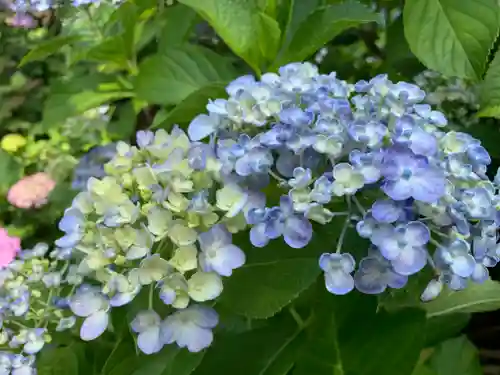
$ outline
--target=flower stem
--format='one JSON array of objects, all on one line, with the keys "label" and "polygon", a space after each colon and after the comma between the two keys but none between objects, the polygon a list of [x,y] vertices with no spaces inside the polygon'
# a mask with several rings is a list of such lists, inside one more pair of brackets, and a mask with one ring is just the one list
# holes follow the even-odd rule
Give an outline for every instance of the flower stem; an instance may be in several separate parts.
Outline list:
[{"label": "flower stem", "polygon": [[152,283],[150,286],[148,302],[149,311],[153,309],[153,303],[154,291],[154,287]]},{"label": "flower stem", "polygon": [[354,202],[357,208],[363,216],[366,215],[366,210],[361,204],[357,198],[353,195],[351,197],[353,202]]},{"label": "flower stem", "polygon": [[344,224],[337,243],[336,249],[336,253],[340,253],[340,252],[342,248],[345,236],[351,219],[351,209],[352,211],[351,202],[351,198],[347,196],[346,200],[348,208],[348,213],[344,222]]}]

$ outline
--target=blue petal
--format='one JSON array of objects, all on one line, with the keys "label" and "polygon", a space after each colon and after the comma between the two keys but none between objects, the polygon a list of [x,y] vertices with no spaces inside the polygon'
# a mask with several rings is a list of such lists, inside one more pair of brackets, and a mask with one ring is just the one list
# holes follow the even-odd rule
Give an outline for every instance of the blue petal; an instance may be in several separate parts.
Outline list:
[{"label": "blue petal", "polygon": [[285,223],[284,233],[283,234],[285,242],[292,248],[302,248],[308,244],[312,238],[313,232],[312,224],[305,218],[297,216],[292,216],[287,219]]},{"label": "blue petal", "polygon": [[413,129],[410,139],[411,144],[410,148],[415,154],[420,155],[431,156],[435,154],[437,150],[437,141],[435,136],[421,129]]},{"label": "blue petal", "polygon": [[133,300],[137,295],[140,291],[140,287],[139,287],[134,290],[134,291],[122,293],[116,293],[109,301],[111,306],[116,307],[122,306],[127,304]]},{"label": "blue petal", "polygon": [[80,331],[80,335],[81,339],[85,341],[89,341],[93,340],[102,335],[108,326],[109,318],[108,312],[101,310],[91,315],[85,319],[81,327]]},{"label": "blue petal", "polygon": [[413,197],[417,200],[428,203],[435,203],[445,194],[446,190],[446,180],[443,171],[436,168],[428,168],[421,176],[410,179],[413,184],[414,184],[412,192]]},{"label": "blue petal", "polygon": [[406,246],[400,253],[398,257],[392,260],[391,263],[395,271],[399,274],[407,276],[414,274],[420,271],[426,265],[427,261],[427,252],[424,248],[420,247],[416,247]]},{"label": "blue petal", "polygon": [[142,131],[142,130],[137,132],[136,138],[137,140],[137,144],[140,148],[144,148],[148,146],[153,142],[154,138],[154,133],[151,131]]},{"label": "blue petal", "polygon": [[83,317],[87,317],[97,312],[103,306],[104,298],[100,295],[92,291],[84,291],[82,292],[77,292],[70,301],[69,305],[71,310],[76,316]]},{"label": "blue petal", "polygon": [[195,325],[186,325],[181,328],[177,334],[177,343],[180,348],[186,347],[190,352],[199,352],[204,349],[208,347],[212,343],[213,339],[213,334],[211,330],[199,327]]},{"label": "blue petal", "polygon": [[410,182],[403,180],[397,181],[385,181],[382,186],[382,190],[391,198],[395,200],[406,200],[412,196],[412,186]]},{"label": "blue petal", "polygon": [[[268,238],[272,239],[276,239],[282,235],[285,228],[285,223],[281,217],[281,211],[273,209],[269,210],[269,216],[265,223],[265,234]],[[274,217],[271,216],[274,215]]]},{"label": "blue petal", "polygon": [[289,151],[281,151],[276,161],[276,169],[282,176],[287,177],[293,177],[293,170],[300,164],[300,160],[298,156]]},{"label": "blue petal", "polygon": [[472,255],[467,255],[454,257],[452,263],[450,264],[450,268],[452,272],[461,277],[467,278],[467,277],[471,276],[474,270],[476,263]]},{"label": "blue petal", "polygon": [[266,236],[265,231],[265,224],[263,223],[259,223],[251,228],[250,233],[250,241],[254,246],[259,247],[259,248],[264,247],[269,243],[270,239]]},{"label": "blue petal", "polygon": [[386,260],[392,260],[397,258],[401,254],[402,248],[401,248],[397,238],[393,235],[392,237],[387,237],[381,238],[378,244],[380,252]]},{"label": "blue petal", "polygon": [[409,223],[405,226],[404,235],[405,240],[409,243],[416,246],[420,246],[424,245],[429,242],[430,238],[430,232],[427,226],[421,222],[414,221]]},{"label": "blue petal", "polygon": [[487,268],[481,264],[476,264],[473,272],[471,276],[472,280],[478,283],[482,283],[489,279],[489,273]]},{"label": "blue petal", "polygon": [[189,123],[188,132],[189,138],[193,141],[198,141],[206,137],[215,132],[217,124],[216,123],[216,118],[203,114],[201,114],[194,118],[190,124]]},{"label": "blue petal", "polygon": [[408,280],[408,276],[401,275],[391,270],[388,270],[386,276],[387,283],[389,287],[396,289],[400,289],[404,287],[407,284]]},{"label": "blue petal", "polygon": [[185,311],[188,311],[196,324],[201,327],[206,328],[215,328],[219,321],[219,317],[216,311],[212,308],[207,306],[201,305],[192,305]]},{"label": "blue petal", "polygon": [[333,294],[340,295],[344,295],[350,292],[354,287],[354,279],[350,274],[346,273],[341,270],[336,270],[334,271],[327,272],[324,274],[325,280],[325,284],[328,291]]},{"label": "blue petal", "polygon": [[216,257],[211,259],[211,266],[215,272],[222,276],[231,276],[233,269],[239,268],[245,263],[246,257],[244,252],[240,248],[233,244],[229,244],[217,250]]},{"label": "blue petal", "polygon": [[359,269],[355,272],[354,277],[355,287],[361,292],[367,294],[379,294],[385,291],[387,287],[387,283],[385,281],[385,274],[379,260],[375,258],[365,258],[361,260]]},{"label": "blue petal", "polygon": [[148,355],[155,353],[159,351],[163,348],[163,343],[160,339],[160,326],[151,327],[138,335],[137,341],[137,345],[142,352]]},{"label": "blue petal", "polygon": [[384,223],[392,223],[398,220],[401,215],[401,207],[395,202],[391,200],[377,200],[372,207],[372,214],[375,219],[379,222]]},{"label": "blue petal", "polygon": [[71,232],[56,240],[55,243],[56,246],[62,248],[72,248],[76,245],[78,244],[82,237],[82,234],[78,232]]}]

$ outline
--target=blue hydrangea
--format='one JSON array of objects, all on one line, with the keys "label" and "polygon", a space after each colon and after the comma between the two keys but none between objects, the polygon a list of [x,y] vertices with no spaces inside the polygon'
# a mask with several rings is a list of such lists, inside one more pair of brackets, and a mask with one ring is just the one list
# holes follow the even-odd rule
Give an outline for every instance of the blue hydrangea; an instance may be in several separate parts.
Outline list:
[{"label": "blue hydrangea", "polygon": [[[233,241],[246,236],[254,247],[265,247],[281,238],[288,247],[307,252],[317,226],[329,225],[341,235],[328,237],[326,246],[335,250],[318,258],[328,292],[343,296],[354,289],[367,294],[381,294],[389,288],[404,288],[409,278],[428,267],[435,274],[422,294],[423,301],[435,298],[445,287],[459,291],[470,283],[488,280],[488,269],[500,261],[497,230],[500,222],[498,178],[491,183],[485,173],[491,159],[479,141],[464,133],[446,130],[446,117],[425,103],[425,93],[419,86],[404,82],[392,83],[385,74],[351,85],[333,74],[321,75],[313,64],[295,63],[281,67],[277,73],[266,73],[258,80],[252,76],[240,77],[226,87],[228,98],[209,101],[206,112],[194,117],[186,132],[176,126],[170,131],[139,131],[135,147],[119,141],[109,162],[86,180],[86,185],[66,211],[59,225],[62,234],[52,258],[69,263],[62,273],[33,263],[29,277],[35,282],[58,291],[69,284],[74,292],[53,300],[63,317],[55,323],[62,329],[81,321],[80,337],[91,341],[107,331],[111,310],[129,304],[148,288],[150,300],[142,305],[129,327],[137,336],[138,349],[152,355],[171,343],[196,353],[211,345],[219,316],[211,306],[224,291],[224,283],[245,264],[247,254]],[[17,296],[4,302],[10,315],[29,316],[32,294],[20,282],[12,287]],[[33,353],[40,348],[42,331],[27,331],[11,341]],[[366,239],[367,249],[350,249],[344,240],[350,233]],[[13,367],[10,356],[5,366]]]},{"label": "blue hydrangea", "polygon": [[200,245],[200,265],[205,272],[215,271],[222,276],[230,276],[233,270],[242,266],[245,262],[245,253],[238,247],[232,244],[231,234],[221,225],[216,225],[207,232],[201,233],[198,238]]},{"label": "blue hydrangea", "polygon": [[91,149],[84,155],[80,159],[74,170],[74,175],[72,183],[72,188],[76,190],[83,190],[87,187],[87,182],[90,177],[101,178],[105,176],[104,165],[112,159],[116,152],[116,144],[110,144],[103,146],[97,146]]},{"label": "blue hydrangea", "polygon": [[275,239],[282,236],[287,244],[293,248],[301,248],[307,245],[311,239],[313,233],[312,226],[308,219],[303,216],[295,214],[293,210],[293,201],[287,196],[281,198],[279,207],[274,207],[264,211],[253,211],[251,222],[255,224],[251,230],[250,239],[253,245],[259,247],[266,246],[270,239]]},{"label": "blue hydrangea", "polygon": [[[170,314],[161,314],[150,304],[131,322],[131,328],[137,335],[138,348],[146,354],[156,353],[165,345],[174,342],[193,351],[200,350],[211,343],[211,330],[217,323],[216,313],[200,304],[214,300],[222,293],[224,280],[245,263],[245,253],[233,243],[232,234],[247,228],[246,219],[252,209],[266,206],[261,194],[239,185],[231,176],[233,169],[227,170],[223,160],[217,159],[216,144],[193,143],[180,128],[176,127],[170,131],[140,131],[137,135],[137,147],[120,142],[116,146],[116,153],[104,167],[104,176],[90,177],[86,183],[86,188],[77,195],[59,223],[63,236],[56,241],[58,257],[69,255],[67,282],[75,286],[75,292],[67,301],[66,305],[73,315],[81,319],[80,337],[85,341],[94,340],[103,334],[108,327],[111,310],[131,303],[144,288],[150,288],[151,301],[156,298],[172,308]],[[262,174],[268,170],[253,164],[259,151],[248,144],[252,140],[240,138],[240,143],[232,149],[235,156],[233,168],[244,177],[249,173]],[[41,276],[41,282],[50,285],[58,285],[62,279],[57,273],[49,273]],[[59,328],[72,323],[67,319],[60,322]],[[185,336],[184,332],[193,332],[193,341]],[[164,245],[171,247],[171,251],[164,252]],[[26,302],[17,309],[24,311]],[[210,318],[210,323],[204,324],[204,318]],[[251,157],[245,161],[247,151]],[[193,325],[186,324],[192,318]],[[197,335],[205,341],[200,343]]]},{"label": "blue hydrangea", "polygon": [[320,268],[324,271],[325,283],[327,290],[333,294],[342,295],[346,294],[354,288],[354,280],[351,274],[355,268],[355,261],[351,254],[345,253],[344,254],[334,253],[330,254],[326,253],[321,255],[319,262]]},{"label": "blue hydrangea", "polygon": [[[336,74],[322,75],[314,65],[307,63],[292,63],[279,69],[278,73],[265,73],[260,80],[250,76],[241,77],[227,87],[228,99],[217,99],[207,105],[208,114],[202,114],[190,123],[188,132],[196,142],[209,137],[217,139],[218,153],[226,178],[251,191],[256,187],[241,175],[258,174],[261,181],[271,182],[288,192],[279,206],[264,206],[249,210],[245,218],[250,228],[250,242],[257,247],[264,247],[282,235],[289,247],[304,247],[310,242],[313,231],[311,221],[325,226],[338,215],[346,215],[355,226],[359,235],[370,240],[374,249],[359,264],[353,282],[369,293],[381,293],[388,287],[398,288],[404,285],[408,277],[428,266],[434,268],[443,284],[456,289],[470,279],[479,283],[487,278],[487,268],[499,262],[496,250],[479,245],[487,235],[474,236],[488,221],[498,223],[498,182],[490,182],[485,173],[491,159],[481,143],[466,133],[446,130],[447,120],[443,114],[426,103],[426,94],[419,86],[404,82],[392,83],[385,74],[352,85],[337,78]],[[339,255],[322,256],[320,264],[325,271],[327,288],[334,293],[340,294],[351,289],[349,276],[354,269],[336,259]],[[451,260],[457,253],[448,246],[461,236],[471,249],[474,240],[478,249],[462,259]],[[377,196],[370,209],[365,209],[361,203],[365,196]],[[348,212],[336,212],[342,203]],[[244,158],[256,150],[255,158]],[[242,158],[240,169],[234,165]],[[342,253],[345,260],[351,255]]]},{"label": "blue hydrangea", "polygon": [[197,305],[193,305],[185,309],[176,312],[165,319],[161,325],[161,339],[164,344],[169,344],[175,342],[180,348],[186,348],[191,352],[198,352],[209,346],[213,340],[213,335],[212,330],[218,323],[218,314],[211,307]]},{"label": "blue hydrangea", "polygon": [[363,293],[370,294],[379,294],[385,291],[387,287],[399,289],[405,286],[408,280],[408,276],[402,275],[396,272],[389,261],[376,251],[372,251],[369,255],[361,260],[359,266],[354,275],[354,280],[356,289]]},{"label": "blue hydrangea", "polygon": [[[72,289],[68,284],[69,269],[67,259],[58,259],[56,249],[49,251],[49,245],[40,243],[31,249],[24,249],[19,252],[16,259],[0,270],[0,341],[10,348],[8,352],[0,351],[0,373],[7,374],[36,374],[35,363],[36,356],[51,340],[52,336],[51,327],[55,327],[56,331],[61,332],[72,328],[76,322],[75,318],[65,302],[72,297]],[[47,294],[52,297],[47,300]],[[42,295],[41,290],[47,292]]]}]

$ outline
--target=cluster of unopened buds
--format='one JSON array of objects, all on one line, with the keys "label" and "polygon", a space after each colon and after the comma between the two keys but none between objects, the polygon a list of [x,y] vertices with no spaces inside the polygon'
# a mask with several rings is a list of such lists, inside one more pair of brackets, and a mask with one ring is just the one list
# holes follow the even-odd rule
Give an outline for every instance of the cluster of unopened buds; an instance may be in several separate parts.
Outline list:
[{"label": "cluster of unopened buds", "polygon": [[[86,190],[78,194],[58,226],[66,234],[55,243],[62,252],[75,255],[77,274],[95,282],[77,288],[68,305],[73,314],[85,318],[80,334],[85,341],[96,338],[106,330],[111,309],[131,303],[137,295],[144,294],[148,302],[130,323],[140,349],[148,355],[173,342],[195,353],[210,345],[219,316],[209,303],[222,293],[224,279],[245,263],[245,253],[232,241],[232,233],[248,230],[252,246],[264,247],[281,236],[290,248],[306,248],[318,227],[343,218],[337,238],[325,238],[325,248],[334,249],[318,258],[328,291],[342,296],[355,288],[364,293],[379,294],[390,288],[404,288],[409,277],[429,267],[435,275],[421,296],[426,301],[436,297],[445,285],[454,290],[464,289],[469,281],[482,282],[489,278],[487,269],[500,261],[497,243],[498,213],[498,179],[492,182],[485,176],[490,157],[479,141],[464,133],[445,130],[446,117],[423,102],[426,94],[418,86],[403,82],[393,83],[383,75],[353,85],[338,79],[335,74],[321,75],[312,63],[295,63],[282,67],[278,74],[268,73],[257,80],[252,76],[243,76],[227,86],[228,99],[215,99],[207,105],[208,113],[197,116],[190,124],[186,133],[176,126],[172,131],[139,131],[135,147],[119,141],[114,158],[105,166],[106,177],[88,179]],[[343,249],[347,231],[354,231],[367,242],[365,249]],[[262,190],[279,192],[277,202],[264,195]]]},{"label": "cluster of unopened buds", "polygon": [[425,102],[431,105],[436,109],[445,112],[448,122],[448,127],[452,129],[463,129],[479,124],[480,118],[474,115],[479,111],[479,92],[478,87],[463,79],[455,77],[445,77],[436,71],[426,70],[417,75],[414,79],[415,83],[426,92]]}]

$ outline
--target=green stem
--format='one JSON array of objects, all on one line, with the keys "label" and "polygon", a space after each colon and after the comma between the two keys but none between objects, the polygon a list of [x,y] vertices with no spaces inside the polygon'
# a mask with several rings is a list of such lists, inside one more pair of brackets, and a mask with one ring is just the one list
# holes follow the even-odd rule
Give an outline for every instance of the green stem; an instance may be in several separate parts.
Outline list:
[{"label": "green stem", "polygon": [[357,208],[363,216],[366,215],[366,211],[357,198],[353,195],[352,197],[351,195],[352,200],[355,204]]},{"label": "green stem", "polygon": [[12,324],[19,327],[23,329],[27,329],[28,327],[14,320],[10,320],[5,322],[8,324]]},{"label": "green stem", "polygon": [[352,210],[351,203],[351,197],[347,197],[346,200],[348,208],[348,212],[349,214],[347,215],[338,240],[336,248],[336,253],[340,253],[340,252],[342,248],[345,236],[351,219],[351,215],[350,214]]},{"label": "green stem", "polygon": [[293,306],[290,306],[288,309],[290,313],[296,322],[299,328],[299,329],[303,329],[304,325],[304,322],[302,318],[298,313]]},{"label": "green stem", "polygon": [[151,311],[153,308],[153,304],[154,290],[154,286],[152,283],[150,286],[148,301],[148,306]]}]

